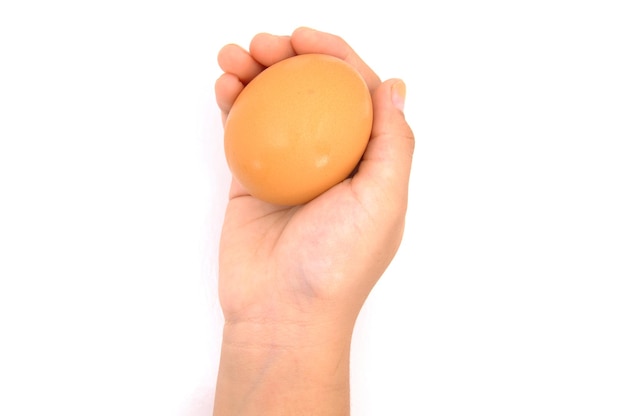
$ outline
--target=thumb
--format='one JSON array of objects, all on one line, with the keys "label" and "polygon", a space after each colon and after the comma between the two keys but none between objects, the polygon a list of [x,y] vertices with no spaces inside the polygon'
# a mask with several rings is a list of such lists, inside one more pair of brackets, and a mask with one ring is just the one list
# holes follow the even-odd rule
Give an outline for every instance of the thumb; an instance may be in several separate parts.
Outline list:
[{"label": "thumb", "polygon": [[373,121],[371,137],[356,174],[353,179],[353,184],[361,195],[368,200],[394,202],[400,204],[399,208],[405,210],[407,202],[409,177],[415,142],[413,133],[404,116],[404,101],[406,93],[406,87],[403,81],[398,79],[390,79],[379,85],[373,93],[372,97],[373,107]]}]

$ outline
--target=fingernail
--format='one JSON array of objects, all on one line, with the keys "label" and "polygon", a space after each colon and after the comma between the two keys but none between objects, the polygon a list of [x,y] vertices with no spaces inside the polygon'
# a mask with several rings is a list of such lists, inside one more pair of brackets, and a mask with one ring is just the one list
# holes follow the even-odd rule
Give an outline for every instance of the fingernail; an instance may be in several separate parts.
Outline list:
[{"label": "fingernail", "polygon": [[398,110],[402,111],[404,110],[404,106],[406,94],[406,84],[401,80],[399,80],[392,85],[392,103]]}]

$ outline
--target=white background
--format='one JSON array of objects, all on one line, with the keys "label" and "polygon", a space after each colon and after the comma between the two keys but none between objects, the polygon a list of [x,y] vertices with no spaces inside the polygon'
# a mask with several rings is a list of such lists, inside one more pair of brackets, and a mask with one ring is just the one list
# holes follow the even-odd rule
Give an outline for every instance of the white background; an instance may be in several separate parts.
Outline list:
[{"label": "white background", "polygon": [[247,46],[251,37],[261,30],[284,35],[303,24],[343,36],[382,78],[403,77],[408,87],[406,114],[417,139],[405,240],[396,258],[365,305],[353,338],[353,415],[625,415],[626,406],[626,16],[619,1],[434,1],[430,2],[248,1],[10,1],[0,4],[0,415],[209,415],[219,354],[221,316],[215,291],[217,243],[229,177],[223,157],[219,114],[214,102],[213,83],[220,73],[215,56],[222,45],[232,42]]}]

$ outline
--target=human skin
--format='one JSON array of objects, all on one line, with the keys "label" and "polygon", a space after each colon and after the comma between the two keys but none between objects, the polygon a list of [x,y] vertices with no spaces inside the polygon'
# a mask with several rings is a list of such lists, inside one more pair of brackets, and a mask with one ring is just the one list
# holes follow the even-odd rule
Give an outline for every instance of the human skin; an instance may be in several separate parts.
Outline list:
[{"label": "human skin", "polygon": [[365,80],[372,95],[374,117],[371,138],[356,173],[305,205],[293,206],[273,205],[254,198],[233,178],[221,235],[219,265],[219,297],[224,316],[223,337],[214,408],[214,416],[246,415],[348,415],[350,411],[349,369],[351,339],[355,321],[366,298],[393,258],[401,242],[407,206],[408,184],[414,145],[413,134],[403,115],[405,88],[403,81],[393,79],[382,82],[341,37],[305,28],[298,28],[289,36],[259,34],[252,39],[248,51],[236,45],[227,45],[218,53],[218,62],[224,73],[215,83],[216,100],[225,120],[236,98],[246,84],[268,66],[297,54],[322,53],[341,58],[358,70]]}]

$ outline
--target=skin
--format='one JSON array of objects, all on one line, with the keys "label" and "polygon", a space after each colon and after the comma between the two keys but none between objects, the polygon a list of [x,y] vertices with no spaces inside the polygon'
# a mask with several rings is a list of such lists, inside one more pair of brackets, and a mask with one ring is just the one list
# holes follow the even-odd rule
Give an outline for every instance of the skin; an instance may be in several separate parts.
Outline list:
[{"label": "skin", "polygon": [[216,99],[225,120],[233,103],[246,84],[268,66],[297,54],[323,53],[343,59],[359,71],[366,81],[372,95],[374,114],[372,134],[365,153],[355,174],[305,205],[295,206],[272,205],[251,197],[242,186],[233,179],[221,237],[219,268],[219,297],[225,321],[214,409],[214,416],[240,415],[348,415],[350,411],[349,370],[351,336],[357,316],[368,295],[391,261],[402,239],[407,204],[408,184],[414,145],[413,134],[403,115],[405,88],[402,81],[395,79],[382,82],[341,37],[305,28],[298,28],[289,36],[278,36],[262,33],[253,37],[248,50],[233,44],[224,46],[218,55],[218,62],[224,73],[215,83]]}]

